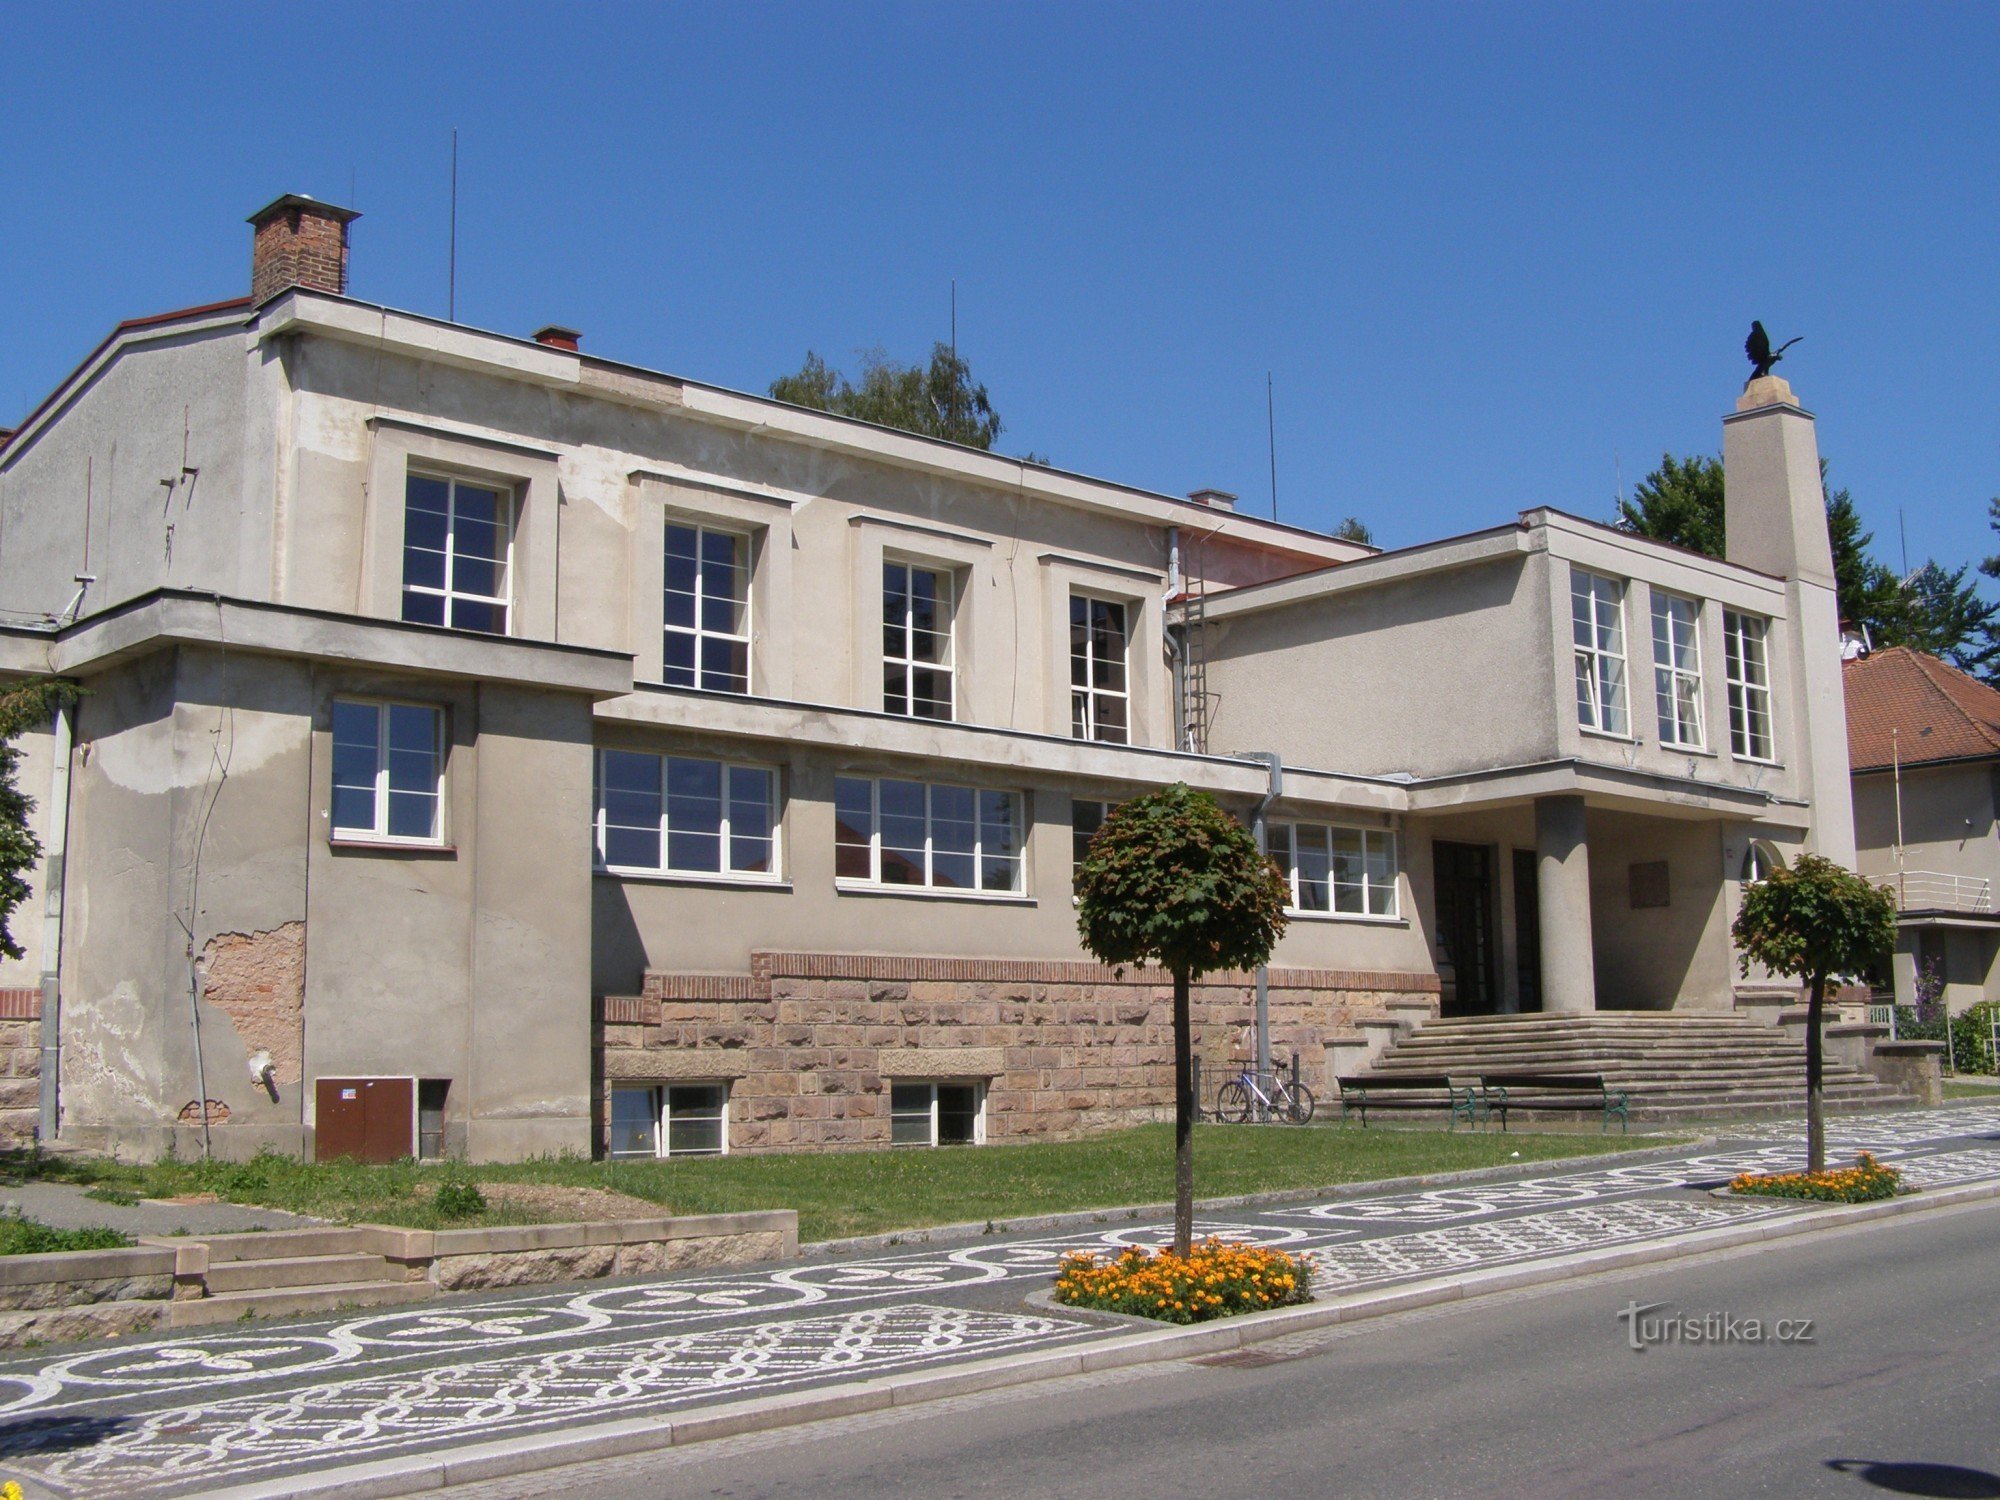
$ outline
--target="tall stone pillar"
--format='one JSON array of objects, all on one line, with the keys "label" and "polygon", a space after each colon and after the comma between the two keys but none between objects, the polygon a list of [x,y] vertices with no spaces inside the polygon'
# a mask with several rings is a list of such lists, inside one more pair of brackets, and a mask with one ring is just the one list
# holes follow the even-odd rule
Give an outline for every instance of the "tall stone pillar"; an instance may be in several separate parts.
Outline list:
[{"label": "tall stone pillar", "polygon": [[1813,850],[1852,869],[1856,860],[1840,650],[1840,626],[1813,416],[1798,405],[1787,380],[1769,375],[1751,381],[1724,424],[1726,558],[1785,579],[1789,620],[1774,629],[1773,686],[1789,700],[1774,703],[1778,759],[1795,768],[1812,804]]},{"label": "tall stone pillar", "polygon": [[1535,803],[1543,1008],[1545,1012],[1590,1012],[1596,1009],[1588,847],[1586,836],[1586,808],[1581,794],[1542,797]]}]

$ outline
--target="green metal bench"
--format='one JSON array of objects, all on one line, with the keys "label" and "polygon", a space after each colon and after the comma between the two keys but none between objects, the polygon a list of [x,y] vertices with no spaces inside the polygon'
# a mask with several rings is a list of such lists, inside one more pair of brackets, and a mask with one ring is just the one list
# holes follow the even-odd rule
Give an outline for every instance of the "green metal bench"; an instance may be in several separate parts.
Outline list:
[{"label": "green metal bench", "polygon": [[1477,1090],[1470,1086],[1458,1088],[1444,1075],[1380,1074],[1336,1077],[1343,1121],[1351,1108],[1358,1112],[1365,1129],[1368,1109],[1448,1109],[1448,1129],[1453,1129],[1461,1117],[1475,1128],[1483,1109]]},{"label": "green metal bench", "polygon": [[[1534,1109],[1580,1111],[1596,1106],[1601,1112],[1601,1129],[1606,1132],[1614,1115],[1621,1123],[1621,1133],[1629,1133],[1629,1092],[1610,1086],[1601,1075],[1540,1073],[1481,1074],[1478,1087],[1482,1107],[1489,1115],[1497,1113],[1504,1132],[1509,1111]],[[1595,1101],[1576,1097],[1589,1094],[1597,1095]]]}]

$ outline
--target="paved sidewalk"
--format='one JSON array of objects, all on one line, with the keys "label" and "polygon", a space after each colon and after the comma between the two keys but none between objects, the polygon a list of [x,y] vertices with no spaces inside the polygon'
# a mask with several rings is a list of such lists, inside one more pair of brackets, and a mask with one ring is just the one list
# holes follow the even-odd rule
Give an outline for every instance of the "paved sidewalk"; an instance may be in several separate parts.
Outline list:
[{"label": "paved sidewalk", "polygon": [[89,1197],[87,1188],[67,1183],[32,1181],[0,1185],[0,1212],[16,1212],[57,1229],[109,1227],[129,1235],[211,1234],[312,1227],[323,1221],[278,1210],[224,1202],[190,1203],[144,1200],[131,1204],[110,1203]]},{"label": "paved sidewalk", "polygon": [[[1162,1243],[1168,1229],[1151,1218],[1029,1237],[995,1236],[745,1270],[443,1299],[414,1308],[102,1345],[0,1363],[0,1478],[15,1474],[58,1496],[175,1496],[284,1480],[507,1440],[559,1439],[608,1423],[607,1451],[663,1441],[659,1427],[745,1401],[943,1371],[974,1361],[1129,1340],[1131,1323],[1029,1302],[1068,1250]],[[1739,1172],[1799,1166],[1800,1132],[1777,1127],[1688,1156],[1561,1169],[1519,1178],[1204,1215],[1198,1230],[1310,1254],[1321,1296],[1421,1286],[1593,1252],[1670,1247],[1704,1231],[1800,1221],[1828,1209],[1773,1200],[1715,1199],[1707,1190]],[[2000,1103],[1837,1119],[1829,1125],[1830,1155],[1872,1150],[1924,1189],[2000,1180]]]}]

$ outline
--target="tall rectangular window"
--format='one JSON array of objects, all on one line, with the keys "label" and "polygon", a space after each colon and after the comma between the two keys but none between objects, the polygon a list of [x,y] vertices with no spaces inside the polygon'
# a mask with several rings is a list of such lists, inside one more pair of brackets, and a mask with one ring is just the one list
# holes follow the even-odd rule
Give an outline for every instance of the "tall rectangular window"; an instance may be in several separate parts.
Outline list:
[{"label": "tall rectangular window", "polygon": [[336,838],[434,843],[442,840],[443,712],[436,706],[336,698],[332,706],[332,833]]},{"label": "tall rectangular window", "polygon": [[670,523],[666,526],[663,677],[668,685],[738,693],[750,691],[750,604],[749,537],[699,526]]},{"label": "tall rectangular window", "polygon": [[1625,680],[1625,655],[1622,622],[1623,584],[1615,580],[1572,568],[1573,639],[1579,724],[1584,728],[1622,736],[1629,733]]},{"label": "tall rectangular window", "polygon": [[1074,594],[1070,601],[1070,619],[1072,730],[1073,738],[1125,744],[1129,737],[1129,699],[1127,677],[1127,612],[1124,604]]},{"label": "tall rectangular window", "polygon": [[411,473],[406,482],[402,619],[406,621],[503,634],[508,632],[513,514],[512,493],[492,485]]},{"label": "tall rectangular window", "polygon": [[1724,614],[1725,664],[1732,753],[1740,758],[1773,760],[1772,699],[1767,655],[1768,619],[1726,610]]},{"label": "tall rectangular window", "polygon": [[1290,906],[1295,911],[1390,917],[1398,915],[1398,867],[1395,835],[1391,831],[1306,824],[1272,823],[1268,831],[1270,855],[1284,873],[1290,888]]},{"label": "tall rectangular window", "polygon": [[1023,891],[1021,799],[1017,793],[945,785],[841,777],[836,780],[836,879],[878,885],[1017,894]]},{"label": "tall rectangular window", "polygon": [[608,869],[654,873],[727,875],[775,880],[779,874],[776,835],[776,773],[769,768],[727,764],[709,760],[607,749],[598,752],[595,825],[597,860]]},{"label": "tall rectangular window", "polygon": [[885,559],[883,577],[884,710],[888,713],[942,720],[954,718],[954,674],[951,623],[953,609],[952,576],[949,572]]},{"label": "tall rectangular window", "polygon": [[1072,798],[1072,813],[1073,872],[1080,869],[1088,853],[1090,843],[1109,815],[1110,804],[1105,801]]},{"label": "tall rectangular window", "polygon": [[891,1083],[891,1137],[893,1145],[930,1147],[959,1144],[982,1144],[984,1137],[984,1086],[978,1083],[897,1082]]},{"label": "tall rectangular window", "polygon": [[727,1154],[727,1085],[718,1082],[663,1085],[613,1085],[610,1101],[610,1157],[614,1159],[641,1159],[668,1156]]},{"label": "tall rectangular window", "polygon": [[1659,739],[1662,745],[1700,749],[1705,745],[1702,704],[1702,683],[1698,631],[1700,610],[1695,601],[1655,590],[1651,591],[1656,704]]}]

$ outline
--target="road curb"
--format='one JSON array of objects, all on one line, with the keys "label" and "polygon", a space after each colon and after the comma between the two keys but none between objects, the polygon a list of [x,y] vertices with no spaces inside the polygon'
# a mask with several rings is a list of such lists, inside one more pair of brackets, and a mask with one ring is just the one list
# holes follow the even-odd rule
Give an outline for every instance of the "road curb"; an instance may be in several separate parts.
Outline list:
[{"label": "road curb", "polygon": [[[1712,1149],[1727,1137],[1703,1134],[1658,1147],[1605,1152],[1427,1174],[1196,1200],[1198,1214],[1264,1208],[1295,1203],[1335,1201],[1490,1182],[1503,1182],[1567,1169],[1593,1169],[1612,1164],[1637,1164],[1695,1154]],[[1001,1234],[1057,1232],[1171,1215],[1175,1205],[1163,1202],[1071,1211],[1063,1213],[932,1226],[811,1243],[801,1246],[800,1259],[817,1260],[924,1245],[988,1239]]]},{"label": "road curb", "polygon": [[635,1418],[598,1424],[576,1431],[538,1435],[206,1492],[209,1500],[272,1500],[338,1495],[343,1500],[378,1500],[731,1436],[930,1402],[1067,1376],[1205,1356],[1294,1334],[1510,1291],[1810,1234],[1841,1230],[1907,1214],[1963,1207],[2000,1198],[2000,1179],[1929,1190],[1894,1199],[1678,1234],[1647,1243],[1578,1252],[1515,1266],[1503,1266],[1195,1325],[1115,1335],[1080,1347],[1009,1355],[931,1371],[859,1381],[847,1386],[756,1398],[677,1418]]}]

